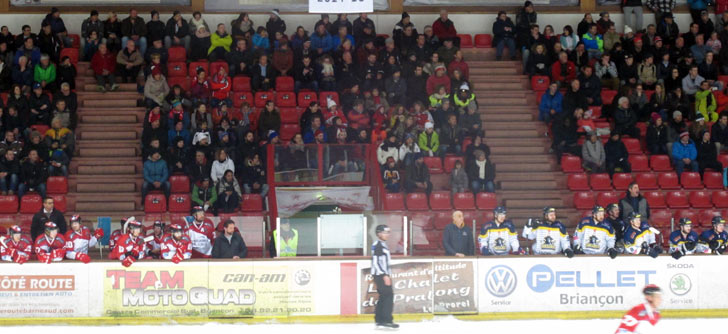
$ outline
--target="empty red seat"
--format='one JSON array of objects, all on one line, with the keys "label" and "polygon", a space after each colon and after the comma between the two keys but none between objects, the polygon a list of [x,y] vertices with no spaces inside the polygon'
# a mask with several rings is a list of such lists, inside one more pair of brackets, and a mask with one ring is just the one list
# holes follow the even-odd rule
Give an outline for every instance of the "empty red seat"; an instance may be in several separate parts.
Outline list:
[{"label": "empty red seat", "polygon": [[609,204],[618,203],[619,203],[620,198],[623,197],[621,193],[617,192],[613,192],[609,191],[611,192],[602,192],[597,195],[597,204],[601,206],[606,208]]},{"label": "empty red seat", "polygon": [[319,102],[322,107],[326,108],[327,106],[327,102],[328,98],[332,99],[339,107],[341,105],[339,99],[338,93],[336,92],[320,92],[319,97]]},{"label": "empty red seat", "polygon": [[250,77],[246,76],[235,76],[233,79],[233,85],[232,87],[233,91],[238,92],[248,92],[252,91],[251,85],[251,81]]},{"label": "empty red seat", "polygon": [[72,64],[76,65],[78,63],[79,59],[79,49],[69,48],[63,48],[60,53],[59,58],[61,61],[64,57],[68,57]]},{"label": "empty red seat", "polygon": [[269,101],[275,101],[275,94],[271,91],[260,91],[255,93],[255,107],[260,108],[264,107],[268,100]]},{"label": "empty red seat", "polygon": [[673,216],[671,210],[661,209],[659,210],[651,210],[650,215],[650,225],[657,227],[671,227],[671,221]]},{"label": "empty red seat", "polygon": [[40,211],[42,207],[42,198],[39,194],[35,193],[27,193],[20,199],[20,214],[34,214]]},{"label": "empty red seat", "polygon": [[471,35],[469,34],[456,34],[458,35],[456,36],[460,38],[460,48],[473,48],[473,39]]},{"label": "empty red seat", "polygon": [[240,108],[243,104],[244,103],[248,103],[251,107],[254,106],[254,97],[252,93],[253,92],[236,92],[234,93],[233,94],[233,106],[236,108]]},{"label": "empty red seat", "polygon": [[475,210],[474,198],[475,199],[473,194],[469,192],[465,192],[463,193],[455,193],[453,197],[453,207],[458,210]]},{"label": "empty red seat", "polygon": [[[588,110],[592,111],[592,119],[594,119],[595,121],[602,116],[602,107],[600,106],[589,106],[589,108]],[[607,122],[607,126],[608,128],[608,124]],[[601,126],[596,126],[599,127]]]},{"label": "empty red seat", "polygon": [[179,85],[180,87],[186,91],[188,91],[190,87],[190,79],[187,77],[169,77],[168,79],[167,77],[167,82],[170,87],[174,87],[175,85]]},{"label": "empty red seat", "polygon": [[286,141],[290,140],[298,133],[300,133],[300,126],[297,122],[296,124],[281,124],[280,131],[280,136],[282,140]]},{"label": "empty red seat", "polygon": [[405,210],[404,197],[402,193],[386,193],[383,203],[383,209],[387,211],[401,211]]},{"label": "empty red seat", "polygon": [[703,182],[706,188],[711,189],[724,189],[723,181],[723,177],[722,173],[718,172],[705,171],[703,177]]},{"label": "empty red seat", "polygon": [[258,212],[263,211],[263,200],[260,194],[243,194],[242,198],[241,211],[246,212]]},{"label": "empty red seat", "polygon": [[406,197],[406,205],[408,210],[416,211],[420,211],[429,210],[427,194],[423,193],[409,193]]},{"label": "empty red seat", "polygon": [[689,198],[687,193],[683,191],[668,191],[666,197],[666,204],[671,208],[689,208]]},{"label": "empty red seat", "polygon": [[639,186],[640,190],[649,190],[658,189],[658,185],[657,178],[656,174],[649,172],[644,173],[640,173],[636,174],[636,181]]},{"label": "empty red seat", "polygon": [[708,227],[712,226],[712,218],[716,216],[721,216],[721,212],[718,210],[706,209],[708,210],[701,210],[698,214],[698,224],[704,227]]},{"label": "empty red seat", "polygon": [[711,197],[712,195],[710,191],[705,191],[699,190],[697,191],[692,191],[689,196],[690,205],[694,208],[710,208],[713,206]]},{"label": "empty red seat", "polygon": [[613,103],[613,99],[617,96],[617,91],[613,90],[604,90],[604,88],[601,92],[601,96],[603,104],[604,105],[610,105]]},{"label": "empty red seat", "polygon": [[43,138],[45,135],[46,131],[50,129],[51,128],[47,125],[43,124],[33,124],[35,125],[31,125],[30,128],[37,132],[41,134],[41,138]]},{"label": "empty red seat", "polygon": [[168,60],[166,60],[170,63],[175,62],[186,62],[186,49],[182,46],[173,46],[168,49]]},{"label": "empty red seat", "polygon": [[583,173],[576,173],[572,174],[568,174],[567,185],[570,190],[589,190],[591,189],[588,182],[588,178],[587,174]]},{"label": "empty red seat", "polygon": [[612,181],[613,185],[616,190],[627,190],[628,186],[632,183],[633,179],[632,174],[628,173],[614,173]]},{"label": "empty red seat", "polygon": [[210,71],[209,76],[212,77],[218,73],[218,71],[221,67],[225,69],[225,74],[229,73],[229,67],[227,62],[223,61],[217,61],[210,63]]},{"label": "empty red seat", "polygon": [[561,163],[562,171],[566,173],[572,173],[583,172],[581,158],[575,156],[563,155],[561,159]]},{"label": "empty red seat", "polygon": [[151,193],[146,196],[145,201],[144,209],[145,213],[161,213],[167,211],[167,200],[163,194]]},{"label": "empty red seat", "polygon": [[299,119],[300,117],[296,107],[292,107],[294,108],[288,107],[282,107],[281,106],[280,111],[281,122],[285,124],[297,124],[299,123]]},{"label": "empty red seat", "polygon": [[428,157],[424,157],[424,163],[429,169],[430,174],[439,174],[443,173],[443,168],[441,160],[439,157],[432,157],[426,156]]},{"label": "empty red seat", "polygon": [[533,90],[539,92],[544,92],[549,89],[548,88],[550,84],[550,78],[547,76],[533,76],[531,79],[531,85]]},{"label": "empty red seat", "polygon": [[301,91],[300,93],[299,91],[297,98],[298,106],[304,108],[310,107],[309,106],[311,102],[316,102],[318,101],[317,96],[315,92],[311,92]]},{"label": "empty red seat", "polygon": [[463,169],[465,166],[463,157],[457,156],[446,156],[444,162],[444,168],[446,174],[447,172],[449,175],[454,168],[455,164],[456,161],[460,161],[462,163]]},{"label": "empty red seat", "polygon": [[281,76],[276,78],[276,83],[275,83],[277,92],[284,91],[294,91],[294,81],[293,77],[289,76]]},{"label": "empty red seat", "polygon": [[429,202],[431,210],[452,210],[450,191],[433,191],[430,195]]},{"label": "empty red seat", "polygon": [[694,224],[698,224],[699,222],[699,217],[698,213],[694,210],[690,209],[684,209],[680,210],[675,210],[673,213],[673,218],[675,219],[676,227],[678,226],[678,221],[682,218],[687,218],[691,220]]},{"label": "empty red seat", "polygon": [[718,208],[728,208],[728,191],[724,191],[720,190],[722,191],[713,191],[712,197],[712,201],[715,207]]},{"label": "empty red seat", "polygon": [[683,172],[680,177],[680,181],[683,188],[688,189],[700,189],[704,188],[701,181],[700,174],[697,172]]},{"label": "empty red seat", "polygon": [[279,91],[276,95],[276,106],[280,108],[287,107],[296,107],[297,103],[296,102],[296,94],[293,92],[281,92]]},{"label": "empty red seat", "polygon": [[495,193],[481,192],[476,195],[476,205],[479,210],[490,210],[494,209],[497,205],[497,199]]},{"label": "empty red seat", "polygon": [[646,172],[651,170],[649,166],[649,160],[646,155],[639,154],[637,155],[629,155],[628,160],[631,166],[631,170],[634,172]]},{"label": "empty red seat", "polygon": [[172,194],[169,198],[169,211],[175,213],[189,213],[191,209],[191,199],[189,194]]},{"label": "empty red seat", "polygon": [[2,195],[0,198],[0,214],[16,214],[18,211],[18,207],[19,203],[16,195]]},{"label": "empty red seat", "polygon": [[661,189],[680,189],[680,185],[679,183],[677,174],[674,172],[664,172],[658,174],[658,182]]},{"label": "empty red seat", "polygon": [[190,193],[190,181],[187,175],[172,175],[169,177],[170,187],[170,193]]},{"label": "empty red seat", "polygon": [[591,192],[576,192],[574,195],[574,204],[576,208],[581,210],[590,209],[595,205],[596,201],[593,193]]},{"label": "empty red seat", "polygon": [[48,197],[52,198],[54,201],[54,208],[63,213],[67,212],[67,203],[66,196],[61,194],[57,194],[55,195],[48,195]]},{"label": "empty red seat", "polygon": [[66,194],[68,191],[68,185],[67,178],[63,176],[51,176],[47,178],[46,185],[46,190],[47,194]]},{"label": "empty red seat", "polygon": [[208,78],[212,77],[208,71],[209,65],[209,64],[206,60],[204,61],[198,61],[190,62],[188,69],[188,72],[190,76],[197,76],[197,72],[199,68],[209,73],[207,73],[207,78]]},{"label": "empty red seat", "polygon": [[642,152],[641,145],[639,140],[634,138],[623,138],[622,141],[626,147],[629,154],[642,154]]},{"label": "empty red seat", "polygon": [[658,191],[646,191],[642,192],[642,194],[645,198],[647,201],[650,208],[665,208],[667,207],[665,199],[665,195],[662,192]]},{"label": "empty red seat", "polygon": [[603,173],[599,173],[595,174],[590,174],[590,186],[592,190],[612,190],[611,182],[609,174]]},{"label": "empty red seat", "polygon": [[492,35],[490,34],[476,34],[474,37],[474,43],[476,48],[488,48],[492,47]]},{"label": "empty red seat", "polygon": [[650,166],[653,171],[669,171],[673,170],[670,160],[669,156],[665,155],[653,155],[651,156],[650,157]]},{"label": "empty red seat", "polygon": [[71,48],[78,49],[80,48],[80,35],[78,34],[68,34],[68,38],[70,39],[72,44],[71,47]]},{"label": "empty red seat", "polygon": [[187,64],[184,62],[168,62],[167,67],[168,77],[187,77]]}]

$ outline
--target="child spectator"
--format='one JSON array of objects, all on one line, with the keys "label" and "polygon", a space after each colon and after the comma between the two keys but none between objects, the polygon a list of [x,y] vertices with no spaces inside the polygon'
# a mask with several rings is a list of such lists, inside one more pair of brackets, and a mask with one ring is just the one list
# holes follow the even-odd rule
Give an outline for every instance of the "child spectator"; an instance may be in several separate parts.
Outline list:
[{"label": "child spectator", "polygon": [[387,192],[392,193],[397,193],[400,191],[401,183],[400,184],[401,179],[398,171],[396,167],[396,163],[395,158],[391,157],[386,159],[386,164],[382,166],[383,168],[383,182]]},{"label": "child spectator", "polygon": [[462,193],[467,191],[469,184],[468,180],[468,176],[463,166],[462,161],[456,159],[455,163],[454,168],[451,172],[450,181],[451,191],[453,195],[457,193]]}]

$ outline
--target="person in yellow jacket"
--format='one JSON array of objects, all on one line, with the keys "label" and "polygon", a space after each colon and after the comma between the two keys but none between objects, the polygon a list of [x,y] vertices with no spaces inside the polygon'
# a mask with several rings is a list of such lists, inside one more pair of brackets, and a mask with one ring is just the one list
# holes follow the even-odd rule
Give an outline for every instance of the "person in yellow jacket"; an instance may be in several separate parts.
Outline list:
[{"label": "person in yellow jacket", "polygon": [[716,112],[717,106],[717,101],[715,97],[710,88],[710,83],[706,80],[700,84],[700,89],[695,95],[695,106],[696,114],[702,115],[707,122],[717,122],[719,114]]},{"label": "person in yellow jacket", "polygon": [[208,50],[208,57],[210,61],[221,60],[225,60],[225,54],[230,51],[230,47],[232,43],[232,37],[226,31],[225,25],[221,23],[217,25],[217,30],[210,36],[210,40],[211,44]]},{"label": "person in yellow jacket", "polygon": [[445,86],[441,85],[438,88],[437,92],[429,96],[430,107],[432,108],[436,108],[440,107],[443,101],[450,98],[450,94],[447,94],[447,92]]},{"label": "person in yellow jacket", "polygon": [[[277,252],[277,256],[282,257],[295,257],[297,254],[298,236],[298,230],[291,228],[290,223],[288,219],[281,219],[280,228],[273,231],[273,242],[274,246],[273,251]],[[280,233],[280,239],[281,243],[280,246],[276,245],[279,237],[278,234]],[[279,232],[280,229],[282,232]]]}]

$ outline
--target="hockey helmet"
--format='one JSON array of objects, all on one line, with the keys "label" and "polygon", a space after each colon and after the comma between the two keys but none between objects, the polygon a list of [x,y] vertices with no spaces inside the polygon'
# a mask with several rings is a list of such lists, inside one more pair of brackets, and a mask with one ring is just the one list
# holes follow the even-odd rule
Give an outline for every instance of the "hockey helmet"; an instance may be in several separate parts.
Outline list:
[{"label": "hockey helmet", "polygon": [[659,286],[653,284],[649,284],[643,288],[643,293],[644,295],[648,295],[661,294],[661,290]]},{"label": "hockey helmet", "polygon": [[11,235],[17,234],[21,234],[22,232],[22,231],[21,227],[17,225],[14,225],[9,228],[8,233]]},{"label": "hockey helmet", "polygon": [[643,216],[639,213],[634,211],[628,215],[628,220],[631,221],[635,219],[641,219],[642,217]]},{"label": "hockey helmet", "polygon": [[608,212],[616,208],[617,209],[619,208],[618,204],[614,203],[609,204],[606,208],[607,213]]},{"label": "hockey helmet", "polygon": [[130,229],[137,228],[142,228],[142,223],[138,221],[132,217],[131,219],[127,221],[129,230]]},{"label": "hockey helmet", "polygon": [[193,217],[196,213],[200,212],[203,212],[204,214],[204,209],[200,206],[196,206],[191,209],[191,214]]},{"label": "hockey helmet", "polygon": [[549,214],[549,213],[556,212],[556,209],[554,207],[548,206],[543,208],[543,216],[545,216]]},{"label": "hockey helmet", "polygon": [[181,231],[184,229],[180,226],[182,225],[177,224],[173,224],[169,226],[170,230],[174,232],[175,231]]},{"label": "hockey helmet", "polygon": [[494,209],[494,215],[503,214],[507,214],[507,211],[505,207],[503,206],[499,206]]},{"label": "hockey helmet", "polygon": [[605,210],[602,206],[598,205],[595,205],[592,209],[592,214],[595,214],[601,212],[605,212]]},{"label": "hockey helmet", "polygon": [[44,226],[45,230],[50,231],[48,230],[53,230],[58,229],[58,225],[51,221],[49,221],[44,224]]},{"label": "hockey helmet", "polygon": [[680,218],[679,223],[679,225],[683,226],[684,225],[692,225],[692,221],[688,218],[686,217],[682,217],[684,218]]},{"label": "hockey helmet", "polygon": [[73,215],[70,220],[70,223],[73,224],[75,222],[81,223],[81,219],[80,215]]},{"label": "hockey helmet", "polygon": [[390,232],[390,230],[389,226],[385,225],[386,224],[381,224],[376,227],[375,232],[377,234],[384,232],[386,233]]},{"label": "hockey helmet", "polygon": [[714,216],[711,221],[712,225],[723,224],[725,224],[726,221],[720,216]]},{"label": "hockey helmet", "polygon": [[158,226],[162,228],[166,227],[165,226],[165,223],[160,220],[155,220],[153,224],[154,227]]}]

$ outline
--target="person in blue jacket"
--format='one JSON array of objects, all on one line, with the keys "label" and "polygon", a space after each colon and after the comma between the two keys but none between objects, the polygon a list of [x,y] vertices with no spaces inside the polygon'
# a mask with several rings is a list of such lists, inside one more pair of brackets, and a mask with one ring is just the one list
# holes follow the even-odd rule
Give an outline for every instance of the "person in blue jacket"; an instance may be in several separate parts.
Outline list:
[{"label": "person in blue jacket", "polygon": [[696,160],[697,156],[697,150],[693,141],[691,140],[688,132],[684,132],[680,134],[680,139],[673,144],[671,153],[674,167],[679,178],[685,168],[688,167],[694,172],[699,172],[699,166]]},{"label": "person in blue jacket", "polygon": [[156,189],[164,191],[165,197],[169,197],[170,185],[168,180],[169,176],[169,170],[166,162],[162,159],[159,150],[154,150],[150,155],[148,160],[143,164],[143,172],[144,182],[142,188],[142,200],[145,198],[149,190]]},{"label": "person in blue jacket", "polygon": [[316,28],[315,33],[311,35],[311,48],[316,51],[319,56],[325,53],[330,52],[333,48],[333,40],[330,34],[327,32],[324,24],[320,23]]},{"label": "person in blue jacket", "polygon": [[706,8],[710,5],[713,4],[713,0],[687,0],[687,3],[689,6],[692,22],[701,22],[701,12],[708,9]]},{"label": "person in blue jacket", "polygon": [[544,93],[541,99],[539,106],[539,120],[546,123],[550,123],[552,119],[562,112],[562,108],[563,96],[559,90],[558,83],[553,81],[549,86],[549,90]]}]

